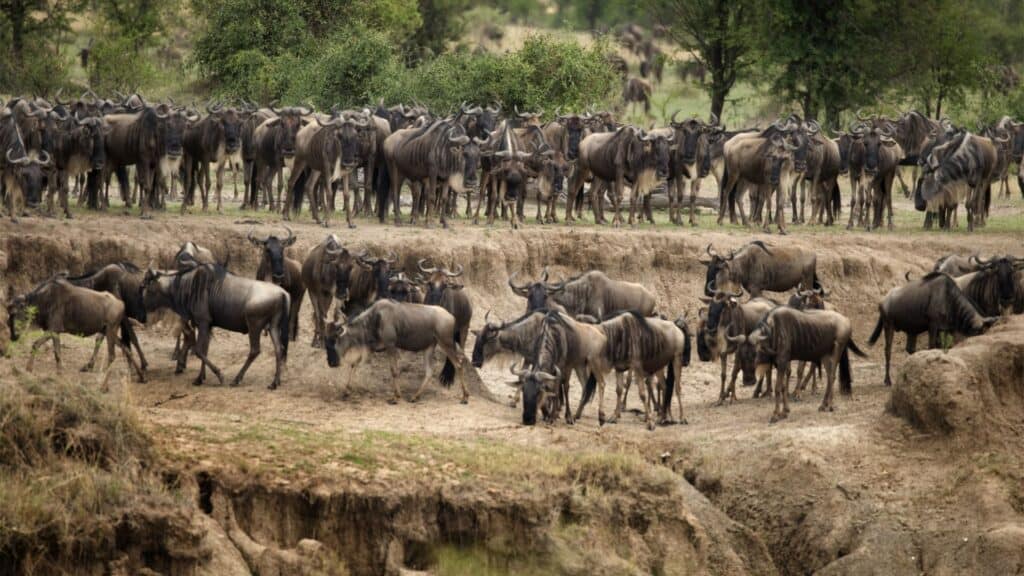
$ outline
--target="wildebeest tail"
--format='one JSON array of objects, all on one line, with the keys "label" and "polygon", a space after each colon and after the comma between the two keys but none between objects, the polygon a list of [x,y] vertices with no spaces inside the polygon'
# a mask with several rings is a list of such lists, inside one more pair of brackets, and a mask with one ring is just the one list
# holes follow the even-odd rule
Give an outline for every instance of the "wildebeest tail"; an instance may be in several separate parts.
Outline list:
[{"label": "wildebeest tail", "polygon": [[861,350],[852,339],[848,343],[848,348],[854,352],[858,356],[862,358],[867,358],[867,354]]},{"label": "wildebeest tail", "polygon": [[840,383],[840,393],[846,395],[852,394],[852,378],[849,355],[849,348],[852,347],[856,350],[855,346],[851,341],[850,345],[846,348],[843,351],[840,358],[840,373],[839,377]]},{"label": "wildebeest tail", "polygon": [[380,222],[383,222],[387,216],[389,206],[390,184],[390,172],[384,162],[377,164],[377,174],[374,180],[374,186],[377,199],[377,214]]},{"label": "wildebeest tail", "polygon": [[125,315],[121,322],[120,333],[120,338],[121,344],[127,347],[131,344],[133,329],[131,325],[129,317]]},{"label": "wildebeest tail", "polygon": [[282,350],[282,360],[287,359],[288,346],[290,330],[290,315],[291,311],[290,302],[290,296],[285,293],[282,298],[283,313],[280,314],[278,323],[279,339]]},{"label": "wildebeest tail", "polygon": [[879,312],[879,316],[875,327],[871,335],[868,340],[868,345],[873,345],[876,343],[882,332],[884,323],[884,314],[880,307]]},{"label": "wildebeest tail", "polygon": [[[450,359],[446,358],[445,363],[441,372],[439,380],[442,385],[446,387],[451,387],[454,381],[455,371],[455,367]],[[454,336],[455,343],[461,345],[461,331],[456,330]]]},{"label": "wildebeest tail", "polygon": [[692,348],[691,339],[689,334],[684,334],[684,346],[681,359],[682,363],[681,365],[685,367],[690,365],[692,354]]},{"label": "wildebeest tail", "polygon": [[674,362],[669,362],[667,368],[666,388],[663,397],[662,408],[667,417],[671,412],[671,402],[676,384],[677,375],[675,373]]},{"label": "wildebeest tail", "polygon": [[597,380],[595,373],[591,371],[583,389],[580,401],[580,407],[584,406],[591,401],[596,390]]},{"label": "wildebeest tail", "polygon": [[292,190],[292,209],[298,211],[302,208],[306,186],[310,171],[308,169],[303,171],[296,180],[296,182]]}]

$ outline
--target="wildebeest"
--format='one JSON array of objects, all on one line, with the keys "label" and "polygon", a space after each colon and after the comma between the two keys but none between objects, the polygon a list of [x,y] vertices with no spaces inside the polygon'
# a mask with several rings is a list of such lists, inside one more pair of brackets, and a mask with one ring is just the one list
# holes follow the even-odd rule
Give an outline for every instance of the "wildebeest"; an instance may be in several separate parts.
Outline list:
[{"label": "wildebeest", "polygon": [[208,207],[210,184],[210,163],[216,164],[216,210],[221,212],[222,202],[223,174],[225,166],[230,162],[240,163],[241,139],[242,125],[248,114],[232,107],[226,108],[219,104],[213,104],[206,107],[208,115],[188,128],[184,135],[185,163],[185,180],[184,185],[186,196],[182,203],[183,212],[194,200],[194,191],[197,181],[200,187],[202,199],[202,210],[206,211]]},{"label": "wildebeest", "polygon": [[675,146],[671,153],[670,166],[668,178],[669,214],[671,221],[676,224],[682,224],[681,212],[686,190],[687,183],[690,184],[689,209],[689,225],[696,226],[695,211],[695,201],[698,190],[701,169],[709,152],[708,135],[725,130],[720,124],[718,117],[712,114],[709,122],[705,123],[694,117],[681,122],[676,122],[677,110],[671,118],[670,125],[675,132]]},{"label": "wildebeest", "polygon": [[[296,137],[298,132],[305,123],[304,117],[309,115],[312,111],[301,108],[287,108],[280,110],[272,109],[276,116],[269,118],[255,128],[252,135],[254,150],[253,181],[257,190],[262,192],[269,205],[271,210],[276,210],[280,199],[283,169],[291,166],[296,152]],[[278,179],[278,196],[275,197],[270,185],[276,175]],[[253,204],[250,208],[257,207]]]},{"label": "wildebeest", "polygon": [[605,222],[603,208],[603,193],[599,191],[602,185],[609,187],[615,213],[613,224],[617,226],[621,223],[620,207],[625,186],[629,184],[631,189],[629,225],[633,225],[637,200],[642,200],[654,187],[658,180],[667,178],[669,170],[669,154],[674,135],[646,134],[640,129],[630,126],[625,126],[615,131],[590,134],[580,144],[580,157],[578,167],[569,190],[566,217],[567,222],[573,221],[572,210],[582,192],[584,182],[591,177],[595,180],[590,191],[596,222]]},{"label": "wildebeest", "polygon": [[949,255],[939,258],[936,262],[933,271],[947,274],[955,278],[971,272],[977,271],[980,266],[979,260],[976,254],[968,257],[956,255]]},{"label": "wildebeest", "polygon": [[309,294],[314,315],[314,334],[312,343],[314,347],[322,347],[326,320],[335,296],[336,287],[340,275],[349,273],[352,263],[353,256],[340,242],[336,235],[331,234],[308,252],[303,262],[301,272],[302,282]]},{"label": "wildebeest", "polygon": [[285,250],[294,244],[297,238],[290,228],[285,227],[289,235],[283,239],[275,235],[259,238],[254,236],[251,229],[246,237],[253,245],[260,249],[261,255],[255,278],[261,281],[269,281],[283,288],[290,295],[289,328],[289,341],[295,341],[298,333],[299,313],[306,290],[302,280],[300,261],[289,257],[285,254]]},{"label": "wildebeest", "polygon": [[394,271],[388,279],[388,293],[390,298],[398,302],[419,303],[423,303],[423,291],[420,282],[410,278],[403,272],[400,271],[396,273]]},{"label": "wildebeest", "polygon": [[[315,122],[300,129],[296,136],[294,161],[286,188],[287,195],[283,208],[284,219],[290,219],[290,212],[294,204],[296,209],[300,209],[302,196],[308,196],[314,221],[328,227],[333,204],[328,197],[333,183],[343,179],[343,198],[346,221],[350,228],[356,227],[352,221],[353,208],[350,203],[348,176],[359,164],[359,129],[368,125],[367,119],[340,117],[324,122],[318,116]],[[322,220],[318,212],[321,208],[325,211]],[[296,189],[297,184],[304,189]]]},{"label": "wildebeest", "polygon": [[[877,123],[858,122],[851,127],[850,134],[862,147],[863,159],[863,173],[868,179],[866,183],[861,181],[860,186],[851,192],[851,215],[846,229],[851,229],[856,217],[868,230],[879,228],[882,222],[883,209],[888,206],[888,229],[893,230],[892,195],[892,187],[903,152],[895,138],[895,131],[890,122]],[[869,205],[873,211],[869,216],[867,212]]]},{"label": "wildebeest", "polygon": [[[8,323],[12,342],[20,338],[18,326],[28,321],[42,329],[45,333],[32,344],[27,370],[32,371],[36,353],[41,345],[51,340],[57,368],[61,368],[60,347],[60,333],[87,336],[98,334],[92,357],[84,369],[91,369],[102,341],[107,340],[108,357],[101,382],[106,385],[115,354],[115,345],[120,347],[128,364],[142,382],[145,376],[132,358],[129,348],[131,334],[122,328],[121,339],[117,339],[117,329],[125,326],[125,304],[112,294],[75,286],[60,276],[45,281],[26,294],[14,297],[7,305]],[[30,319],[29,308],[35,309]]]},{"label": "wildebeest", "polygon": [[[455,280],[463,275],[464,268],[460,265],[456,265],[454,272],[443,267],[430,267],[423,265],[427,260],[421,259],[418,263],[418,269],[427,276],[424,281],[425,289],[424,304],[438,306],[448,311],[455,319],[455,343],[460,346],[465,346],[473,313],[472,305],[463,289],[463,285]],[[441,384],[450,385],[453,377],[455,367],[451,361],[447,360],[441,373],[440,378]]]},{"label": "wildebeest", "polygon": [[929,156],[920,184],[920,197],[915,197],[915,207],[921,210],[925,204],[949,186],[962,181],[971,188],[971,196],[966,203],[968,224],[968,230],[973,231],[975,225],[983,225],[990,200],[990,189],[997,158],[995,146],[991,140],[966,132],[933,150]]},{"label": "wildebeest", "polygon": [[527,299],[527,311],[561,306],[571,315],[588,315],[600,319],[615,313],[634,309],[644,316],[653,316],[656,305],[655,297],[647,288],[639,284],[611,279],[601,271],[593,270],[564,281],[552,283],[547,282],[548,275],[546,268],[540,281],[529,284],[516,285],[514,281],[516,274],[509,278],[509,285],[514,293]]},{"label": "wildebeest", "polygon": [[[899,164],[913,166],[911,182],[916,182],[921,158],[933,133],[941,128],[939,122],[930,119],[915,110],[911,110],[903,113],[894,123],[895,127],[895,138],[903,152],[903,157]],[[904,196],[909,195],[910,191],[904,184]]]},{"label": "wildebeest", "polygon": [[146,310],[142,299],[141,288],[144,272],[130,262],[119,262],[104,266],[98,269],[79,276],[67,277],[66,280],[73,285],[100,292],[105,292],[113,295],[124,303],[124,318],[122,322],[122,337],[126,337],[130,346],[134,346],[139,356],[139,367],[141,378],[144,378],[148,365],[130,320],[135,320],[143,324],[147,322]]},{"label": "wildebeest", "polygon": [[[478,158],[467,158],[463,150],[471,140],[466,134],[462,125],[448,120],[442,120],[423,127],[400,130],[391,134],[384,143],[384,156],[388,166],[390,185],[389,196],[380,196],[384,190],[378,190],[378,215],[382,221],[389,201],[394,204],[395,225],[400,225],[400,193],[403,182],[409,180],[413,188],[413,205],[411,223],[416,223],[420,194],[426,199],[425,223],[429,226],[432,212],[436,204],[442,207],[447,207],[447,192],[450,188],[456,195],[464,193],[466,186],[474,186],[477,178],[476,165]],[[447,210],[442,209],[439,214],[442,225],[447,228]],[[434,195],[440,185],[441,191],[438,203],[434,201]]]},{"label": "wildebeest", "polygon": [[241,207],[246,208],[256,209],[260,206],[259,191],[256,180],[256,162],[257,154],[255,136],[256,129],[266,121],[277,116],[271,108],[256,108],[252,106],[246,105],[247,118],[243,122],[241,126],[241,151],[243,170],[244,197]]},{"label": "wildebeest", "polygon": [[465,384],[463,370],[464,359],[462,347],[455,342],[455,318],[447,311],[437,306],[396,302],[391,300],[379,300],[357,316],[330,324],[327,329],[325,341],[328,365],[334,369],[344,363],[349,371],[344,391],[347,395],[356,368],[370,352],[383,352],[389,356],[394,395],[388,402],[395,405],[401,398],[398,381],[398,351],[425,352],[425,373],[420,386],[410,401],[417,402],[432,376],[434,350],[439,348],[453,365],[462,391],[461,403],[466,404],[469,396]]},{"label": "wildebeest", "polygon": [[826,374],[826,389],[819,411],[833,411],[833,389],[837,365],[839,369],[840,393],[849,394],[852,390],[852,378],[849,356],[850,351],[859,356],[866,357],[853,340],[851,323],[846,317],[836,312],[827,310],[802,311],[784,306],[775,308],[766,315],[751,334],[745,337],[757,350],[758,373],[775,367],[778,373],[778,380],[775,387],[775,408],[770,421],[775,422],[788,416],[788,386],[791,360],[797,360],[822,364]]},{"label": "wildebeest", "polygon": [[223,377],[221,371],[207,357],[212,329],[216,327],[249,335],[250,350],[245,363],[230,384],[237,387],[245,373],[260,352],[261,333],[267,329],[273,342],[275,358],[275,373],[269,388],[273,390],[280,385],[282,372],[287,360],[289,325],[290,297],[283,288],[269,283],[233,275],[220,265],[201,264],[189,270],[170,273],[147,270],[142,287],[144,304],[148,312],[167,307],[197,328],[197,336],[193,350],[203,365],[193,385],[201,385],[205,379],[205,372],[207,365],[223,385]]},{"label": "wildebeest", "polygon": [[650,82],[641,78],[633,77],[626,80],[624,84],[622,99],[627,105],[639,103],[643,103],[644,113],[647,116],[650,112],[650,100],[652,92],[652,88]]},{"label": "wildebeest", "polygon": [[59,196],[61,208],[66,218],[72,218],[68,203],[68,178],[77,178],[95,170],[102,170],[106,162],[106,152],[104,140],[110,129],[102,118],[87,117],[83,119],[68,117],[58,121],[59,128],[52,139],[53,165],[56,172],[55,177],[49,184],[47,207],[49,212],[53,214],[53,201],[55,193]]},{"label": "wildebeest", "polygon": [[731,251],[728,256],[723,256],[714,251],[710,243],[706,248],[706,252],[710,259],[699,261],[707,266],[707,271],[704,291],[706,296],[714,296],[715,290],[734,291],[742,286],[752,297],[760,296],[762,291],[782,292],[790,290],[800,284],[816,288],[820,287],[816,274],[816,254],[799,248],[791,247],[770,246],[761,241],[753,241],[736,251]]},{"label": "wildebeest", "polygon": [[25,154],[24,148],[20,148],[21,156],[15,147],[6,150],[6,164],[3,168],[2,178],[7,200],[7,209],[8,215],[12,222],[17,222],[17,218],[24,213],[26,198],[40,198],[44,187],[46,172],[50,165],[51,158],[44,150],[38,155],[34,152]]},{"label": "wildebeest", "polygon": [[798,123],[791,120],[784,122],[778,121],[764,131],[738,134],[726,142],[723,149],[725,167],[720,195],[718,223],[722,223],[728,207],[735,203],[739,205],[742,224],[748,225],[742,202],[744,191],[749,185],[759,192],[753,198],[758,209],[752,208],[752,216],[760,213],[760,208],[767,206],[769,212],[763,220],[763,228],[768,231],[771,212],[770,199],[772,193],[777,193],[775,219],[780,233],[785,233],[783,205],[785,194],[791,187],[791,180],[796,169],[794,154],[806,149],[807,139],[803,137]]},{"label": "wildebeest", "polygon": [[[736,401],[735,382],[740,370],[754,368],[751,366],[744,367],[740,357],[745,353],[752,352],[752,346],[744,341],[737,341],[735,337],[749,335],[765,315],[777,305],[773,302],[763,298],[753,298],[746,302],[738,301],[743,292],[728,293],[718,290],[710,297],[705,296],[700,298],[707,306],[707,310],[701,312],[702,325],[696,335],[699,358],[705,361],[720,361],[720,394],[718,405],[724,404],[727,399]],[[735,356],[730,383],[726,388],[726,375],[729,355]]]},{"label": "wildebeest", "polygon": [[183,137],[188,124],[197,120],[199,116],[162,106],[156,108],[147,106],[141,112],[126,114],[112,114],[105,117],[111,129],[105,141],[107,162],[106,173],[112,172],[116,173],[126,208],[131,204],[131,194],[126,167],[135,165],[136,180],[140,187],[140,214],[145,218],[150,216],[150,210],[158,205],[160,192],[166,181],[174,175],[183,153]]},{"label": "wildebeest", "polygon": [[347,316],[354,316],[371,305],[376,300],[389,298],[391,268],[398,260],[397,254],[392,253],[386,258],[370,257],[365,250],[352,256],[350,265],[346,266],[343,260],[338,270],[335,287],[334,297],[340,310]]},{"label": "wildebeest", "polygon": [[[840,154],[837,142],[818,133],[810,136],[811,144],[808,149],[807,168],[799,182],[801,188],[799,222],[804,222],[805,187],[810,181],[811,215],[809,222],[812,224],[821,223],[833,225],[836,215],[836,208],[840,205],[838,181],[840,165]],[[794,206],[796,202],[794,186],[794,195],[792,199]]]},{"label": "wildebeest", "polygon": [[970,336],[980,334],[987,330],[998,318],[985,318],[963,293],[951,277],[943,273],[933,272],[923,277],[909,282],[903,286],[892,288],[879,305],[879,318],[868,342],[872,346],[885,331],[885,385],[891,385],[890,367],[893,333],[898,330],[907,334],[906,350],[909,355],[915,353],[918,334],[928,332],[928,348],[940,347],[940,332],[952,332]]},{"label": "wildebeest", "polygon": [[967,298],[976,306],[980,314],[991,317],[1012,314],[1015,307],[1019,307],[1020,295],[1017,286],[1017,272],[1024,268],[1024,259],[1003,256],[984,261],[973,256],[978,265],[978,270],[955,278],[954,281]]}]

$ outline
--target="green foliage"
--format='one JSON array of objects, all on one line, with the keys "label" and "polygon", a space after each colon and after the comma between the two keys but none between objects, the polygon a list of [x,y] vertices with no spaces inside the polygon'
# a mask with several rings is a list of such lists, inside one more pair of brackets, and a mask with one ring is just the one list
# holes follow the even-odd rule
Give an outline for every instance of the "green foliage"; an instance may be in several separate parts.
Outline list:
[{"label": "green foliage", "polygon": [[607,64],[606,57],[608,46],[602,42],[586,48],[573,41],[558,41],[546,36],[531,36],[520,51],[502,54],[460,52],[444,55],[405,72],[381,77],[384,83],[376,85],[376,93],[388,102],[420,102],[438,110],[451,110],[464,101],[483,103],[500,103],[507,109],[515,107],[525,110],[544,110],[550,113],[560,106],[569,109],[581,109],[592,103],[606,104],[617,92],[620,80]]},{"label": "green foliage", "polygon": [[69,30],[68,14],[72,7],[72,0],[57,0],[46,2],[39,0],[3,0],[0,5],[0,86],[5,93],[24,93],[33,92],[41,94],[52,93],[67,82],[67,71],[60,44],[61,35]]},{"label": "green foliage", "polygon": [[151,83],[156,73],[151,59],[138,57],[135,44],[135,37],[110,35],[102,38],[94,44],[89,61],[88,73],[90,86],[99,93],[110,93],[117,91],[128,93],[138,91]]},{"label": "green foliage", "polygon": [[409,37],[404,46],[407,62],[412,63],[425,60],[445,52],[448,44],[459,38],[463,31],[463,25],[460,17],[470,6],[470,0],[418,0],[418,8],[423,24]]},{"label": "green foliage", "polygon": [[165,29],[165,18],[177,3],[170,0],[92,0],[106,24],[102,37],[109,41],[115,40],[120,43],[129,42],[137,51],[153,43],[156,35]]}]

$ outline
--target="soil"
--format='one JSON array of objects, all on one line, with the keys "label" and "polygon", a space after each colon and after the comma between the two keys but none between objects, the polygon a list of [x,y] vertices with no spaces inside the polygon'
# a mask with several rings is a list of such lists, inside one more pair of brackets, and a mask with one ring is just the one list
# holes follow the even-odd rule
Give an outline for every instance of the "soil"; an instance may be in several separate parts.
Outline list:
[{"label": "soil", "polygon": [[[600,427],[592,405],[577,424],[521,426],[518,411],[508,406],[507,364],[466,372],[475,392],[468,405],[459,405],[456,391],[433,386],[419,403],[385,404],[391,380],[382,362],[360,366],[352,396],[341,398],[339,371],[328,368],[323,353],[310,347],[311,307],[307,300],[281,389],[266,390],[274,369],[268,341],[240,387],[194,386],[195,360],[184,374],[174,375],[170,322],[152,322],[139,333],[150,367],[146,384],[129,383],[123,360],[115,363],[116,384],[106,393],[134,404],[166,453],[167,466],[211,517],[208,539],[220,540],[225,573],[372,573],[443,569],[451,545],[469,557],[480,552],[493,573],[539,573],[1024,574],[1024,467],[1020,448],[1024,430],[1023,321],[1016,319],[949,351],[922,352],[908,360],[898,335],[893,358],[896,386],[883,386],[881,346],[869,350],[870,360],[853,359],[853,396],[839,396],[833,414],[816,410],[821,389],[795,403],[789,419],[770,426],[771,400],[756,400],[743,388],[737,403],[718,407],[718,366],[696,361],[684,371],[682,392],[688,424],[647,431],[635,409],[617,424]],[[629,230],[530,225],[521,231],[467,226],[460,220],[449,230],[385,226],[361,220],[356,230],[333,230],[346,245],[382,254],[394,250],[409,273],[419,258],[464,264],[466,288],[475,308],[473,327],[479,327],[487,310],[509,320],[526,308],[505,283],[512,272],[535,278],[546,265],[555,276],[600,268],[612,277],[644,283],[658,295],[660,312],[696,318],[705,273],[698,259],[710,242],[721,252],[754,239],[814,250],[830,302],[853,322],[854,338],[863,349],[875,322],[877,302],[908,273],[920,275],[945,253],[1021,253],[1022,233],[987,230],[977,233],[870,233],[792,226],[786,238],[731,228],[668,228]],[[0,227],[1,288],[14,295],[62,268],[75,274],[121,258],[164,268],[185,239],[208,247],[236,273],[254,276],[258,254],[244,239],[251,224],[228,216],[162,216],[150,222],[112,214],[82,216],[72,221],[32,218]],[[679,485],[647,490],[645,485],[550,473],[535,492],[526,476],[511,475],[494,486],[472,465],[454,489],[445,475],[388,473],[390,466],[361,467],[327,452],[295,465],[308,437],[356,442],[379,437],[421,438],[471,452],[492,446],[527,455],[542,454],[570,467],[587,453],[638,456],[655,470],[668,470]],[[584,496],[588,552],[564,550],[581,541],[564,535],[566,511],[580,498],[579,486],[623,496],[617,504]],[[231,377],[244,360],[249,345],[246,336],[217,331],[210,356]],[[92,350],[91,341],[65,338],[65,378],[74,378]],[[299,239],[291,254],[300,258],[329,231],[307,223],[292,223]],[[400,385],[408,398],[423,375],[420,357],[404,357]],[[23,343],[0,366],[2,378],[28,358]],[[36,371],[54,373],[52,357],[45,348]],[[255,226],[260,234],[280,229],[280,222],[267,220]]]}]

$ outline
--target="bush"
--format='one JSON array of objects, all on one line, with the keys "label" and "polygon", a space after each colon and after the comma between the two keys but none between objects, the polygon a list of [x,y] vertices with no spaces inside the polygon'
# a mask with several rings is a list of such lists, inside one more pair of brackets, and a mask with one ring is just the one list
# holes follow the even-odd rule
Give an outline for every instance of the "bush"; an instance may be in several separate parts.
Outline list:
[{"label": "bush", "polygon": [[285,101],[302,102],[309,99],[320,108],[327,108],[336,103],[344,107],[360,107],[372,100],[372,87],[381,83],[380,77],[386,74],[393,74],[399,67],[392,43],[386,34],[359,26],[350,26],[326,42],[323,47],[311,60],[293,68],[288,73],[287,87],[282,95]]},{"label": "bush", "polygon": [[136,44],[128,37],[112,35],[105,35],[98,40],[93,47],[89,60],[88,73],[91,88],[101,93],[110,93],[117,91],[128,93],[135,92],[151,84],[157,74],[150,59],[144,57],[136,51]]},{"label": "bush", "polygon": [[19,67],[12,58],[0,58],[0,86],[4,86],[4,91],[15,94],[51,94],[68,84],[68,72],[67,63],[63,57],[54,57],[53,48],[45,43],[27,45],[22,55],[22,62]]}]

